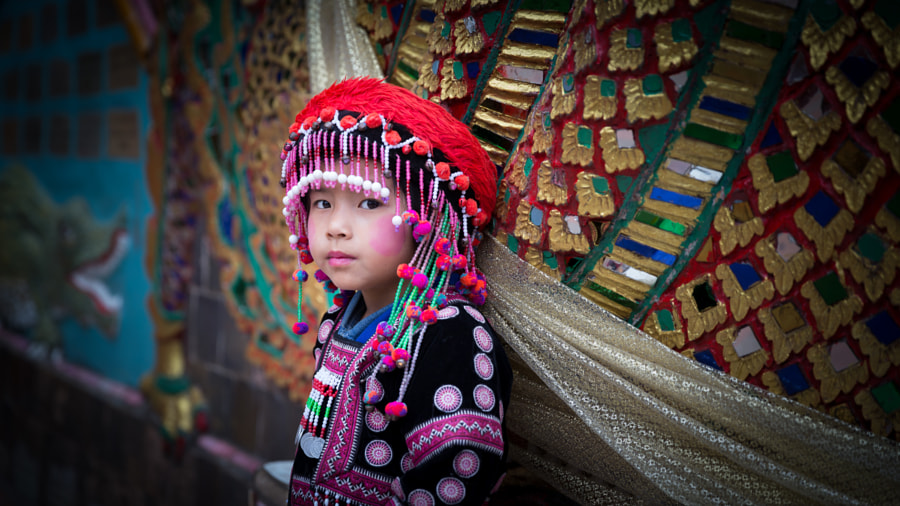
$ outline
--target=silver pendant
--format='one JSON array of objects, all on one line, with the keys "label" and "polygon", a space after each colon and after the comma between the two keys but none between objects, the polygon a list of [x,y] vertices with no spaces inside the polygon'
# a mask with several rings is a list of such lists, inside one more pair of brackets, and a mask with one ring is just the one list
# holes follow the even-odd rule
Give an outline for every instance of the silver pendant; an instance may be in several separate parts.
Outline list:
[{"label": "silver pendant", "polygon": [[300,439],[300,447],[308,458],[319,459],[324,449],[325,439],[317,437],[308,432],[302,435]]}]

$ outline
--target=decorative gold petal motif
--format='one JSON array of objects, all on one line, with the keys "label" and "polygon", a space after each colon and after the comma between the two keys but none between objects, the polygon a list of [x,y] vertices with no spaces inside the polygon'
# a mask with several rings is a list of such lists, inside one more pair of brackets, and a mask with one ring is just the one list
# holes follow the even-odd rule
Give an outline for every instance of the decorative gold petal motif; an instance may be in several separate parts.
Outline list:
[{"label": "decorative gold petal motif", "polygon": [[884,71],[875,72],[872,77],[858,89],[837,66],[831,66],[826,73],[826,81],[833,86],[838,97],[845,105],[847,115],[852,123],[856,123],[863,115],[867,108],[875,104],[883,91],[890,86],[890,75]]},{"label": "decorative gold petal motif", "polygon": [[862,172],[854,178],[846,172],[832,159],[825,160],[822,165],[822,173],[830,179],[837,193],[844,195],[848,208],[855,213],[862,209],[866,196],[874,190],[879,179],[885,175],[885,169],[883,161],[876,157],[871,157]]},{"label": "decorative gold petal motif", "polygon": [[811,14],[809,14],[801,34],[802,43],[809,49],[810,57],[810,62],[814,70],[819,70],[825,62],[829,54],[837,52],[844,44],[845,39],[853,34],[856,29],[856,22],[853,18],[845,16],[838,21],[828,30],[823,32]]},{"label": "decorative gold petal motif", "polygon": [[730,365],[729,374],[741,380],[745,380],[749,376],[754,376],[760,371],[767,361],[769,356],[765,349],[761,348],[745,356],[741,357],[736,350],[734,344],[737,337],[737,330],[734,326],[718,332],[716,336],[716,340],[721,346],[723,357]]},{"label": "decorative gold petal motif", "polygon": [[698,49],[696,44],[692,38],[679,42],[675,42],[673,35],[673,23],[661,23],[655,27],[655,39],[657,47],[657,52],[659,60],[659,71],[666,74],[669,70],[677,68],[691,60],[696,54]]},{"label": "decorative gold petal motif", "polygon": [[762,235],[764,231],[764,225],[761,219],[757,216],[746,222],[737,223],[732,215],[732,211],[725,206],[721,206],[714,219],[714,227],[720,232],[721,236],[719,243],[722,254],[727,256],[738,244],[742,247],[747,246],[756,235]]},{"label": "decorative gold petal motif", "polygon": [[682,285],[676,289],[676,297],[681,303],[681,314],[687,322],[688,339],[692,341],[696,339],[706,332],[710,332],[718,325],[725,322],[727,315],[726,307],[721,301],[715,301],[717,305],[700,310],[693,295],[695,290],[712,290],[709,285],[711,278],[710,274],[705,274],[696,279]]},{"label": "decorative gold petal motif", "polygon": [[574,88],[573,76],[569,74],[555,78],[552,85],[552,97],[550,118],[555,119],[560,116],[572,113],[576,107],[577,97]]},{"label": "decorative gold petal motif", "polygon": [[895,215],[885,206],[877,213],[875,220],[875,224],[886,231],[891,240],[895,242],[900,242],[900,219]]},{"label": "decorative gold petal motif", "polygon": [[625,108],[627,112],[628,121],[632,123],[639,120],[660,119],[671,113],[672,105],[668,96],[663,89],[661,93],[650,95],[644,94],[642,80],[640,79],[627,79],[624,86],[625,102]]},{"label": "decorative gold petal motif", "polygon": [[636,17],[640,18],[646,15],[651,16],[664,13],[671,9],[674,4],[674,0],[636,0],[635,3],[636,13]]},{"label": "decorative gold petal motif", "polygon": [[574,36],[572,43],[574,51],[575,69],[575,73],[579,73],[590,64],[593,63],[596,57],[596,46],[594,42],[591,29],[587,27],[580,33]]},{"label": "decorative gold petal motif", "polygon": [[645,162],[645,156],[642,150],[638,147],[630,148],[619,148],[616,133],[611,127],[607,126],[601,129],[599,145],[602,150],[602,156],[608,173],[612,173],[620,171],[638,168]]},{"label": "decorative gold petal motif", "polygon": [[[809,300],[810,311],[815,318],[818,329],[825,338],[831,338],[842,325],[849,324],[853,319],[854,315],[862,311],[862,300],[855,294],[848,292],[846,297],[842,300],[828,304],[815,286],[815,281],[807,281],[801,288],[801,294]],[[845,286],[843,279],[843,273],[838,267],[836,271],[841,284]]]},{"label": "decorative gold petal motif", "polygon": [[371,2],[367,1],[360,1],[357,5],[357,9],[356,22],[367,30],[374,31],[377,19]]},{"label": "decorative gold petal motif", "polygon": [[457,64],[461,67],[461,63],[456,62],[452,59],[446,59],[443,64],[441,71],[442,78],[441,83],[441,101],[461,98],[465,96],[467,92],[467,84],[462,79],[462,73],[461,68],[455,68]]},{"label": "decorative gold petal motif", "polygon": [[536,208],[523,199],[518,203],[517,212],[516,224],[514,232],[515,236],[532,244],[540,244],[541,238],[541,229],[540,225],[536,225],[531,221],[533,209],[542,217],[544,212]]},{"label": "decorative gold petal motif", "polygon": [[521,191],[525,189],[528,183],[528,176],[525,169],[526,166],[530,167],[533,166],[533,161],[530,157],[523,153],[521,153],[516,160],[514,164],[509,164],[507,168],[507,173],[504,179],[511,182],[515,187]]},{"label": "decorative gold petal motif", "polygon": [[[841,253],[839,259],[842,266],[848,268],[856,282],[864,286],[868,298],[873,302],[878,301],[884,292],[886,286],[890,285],[894,280],[898,266],[900,266],[900,253],[893,247],[887,247],[881,255],[880,261],[875,262],[863,256],[855,249],[851,248]],[[881,240],[872,233],[873,240],[878,241]]]},{"label": "decorative gold petal motif", "polygon": [[775,242],[782,240],[788,240],[793,241],[793,239],[781,238],[782,232],[760,241],[755,245],[755,251],[758,256],[763,259],[766,270],[772,275],[776,289],[783,295],[790,291],[794,283],[801,281],[806,274],[813,266],[815,261],[812,252],[805,249],[799,249],[787,261],[776,251]]},{"label": "decorative gold petal motif", "polygon": [[598,31],[603,28],[606,23],[622,14],[625,6],[625,0],[595,0],[594,5],[596,21],[596,27]]},{"label": "decorative gold petal motif", "polygon": [[[802,404],[812,407],[816,407],[821,403],[821,398],[817,390],[811,387],[797,393],[790,397]],[[777,374],[771,371],[768,371],[762,374],[761,380],[768,390],[778,395],[787,396],[783,386]]]},{"label": "decorative gold petal motif", "polygon": [[900,410],[897,410],[890,414],[886,413],[881,407],[875,399],[870,390],[864,390],[857,394],[854,399],[865,419],[871,421],[871,431],[876,434],[882,436],[887,437],[893,428],[895,431],[900,425]]},{"label": "decorative gold petal motif", "polygon": [[463,8],[466,4],[468,0],[444,0],[444,12],[454,12],[459,10]]},{"label": "decorative gold petal motif", "polygon": [[506,196],[509,190],[508,179],[502,179],[499,184],[498,193],[501,197],[497,199],[497,203],[494,211],[494,215],[499,220],[506,222],[507,218],[509,215],[509,200],[502,197]]},{"label": "decorative gold petal motif", "polygon": [[573,251],[580,254],[586,254],[590,251],[590,246],[579,221],[578,216],[569,216],[563,217],[559,210],[554,209],[549,212],[548,223],[550,229],[549,234],[549,249],[556,252],[566,252]]},{"label": "decorative gold petal motif", "polygon": [[766,213],[777,204],[782,204],[794,197],[799,197],[805,193],[809,183],[809,175],[803,171],[776,183],[773,175],[768,167],[765,155],[755,154],[748,161],[748,167],[752,175],[753,184],[758,192],[758,208],[761,213]]},{"label": "decorative gold petal motif", "polygon": [[542,163],[538,171],[538,191],[537,196],[540,200],[554,204],[559,205],[566,203],[567,199],[567,187],[564,169],[553,169],[549,161],[545,160]]},{"label": "decorative gold petal motif", "polygon": [[893,69],[900,63],[900,28],[890,29],[884,20],[874,12],[872,11],[864,13],[861,19],[863,26],[867,28],[871,33],[874,40],[883,50],[889,66]]},{"label": "decorative gold petal motif", "polygon": [[593,132],[589,127],[575,124],[570,122],[565,124],[562,136],[562,152],[560,160],[564,163],[578,164],[582,166],[591,165],[594,153]]},{"label": "decorative gold petal motif", "polygon": [[568,26],[571,27],[577,26],[581,19],[581,17],[586,9],[587,5],[587,0],[576,0],[573,4],[569,14],[570,20]]},{"label": "decorative gold petal motif", "polygon": [[500,0],[471,0],[470,4],[473,9],[478,8],[485,7],[497,4]]},{"label": "decorative gold petal motif", "polygon": [[859,343],[860,349],[868,358],[870,368],[873,374],[877,377],[882,377],[890,370],[891,366],[900,366],[900,340],[895,340],[889,345],[885,345],[874,336],[864,320],[855,323],[852,329],[852,335]]},{"label": "decorative gold petal motif", "polygon": [[437,55],[445,56],[451,52],[452,47],[450,39],[450,26],[442,14],[437,14],[427,36],[426,41],[431,52]]},{"label": "decorative gold petal motif", "polygon": [[670,308],[661,308],[668,313],[668,317],[671,318],[674,330],[664,330],[658,317],[659,309],[650,314],[643,327],[644,331],[668,347],[677,349],[683,347],[685,343],[685,339],[680,318],[677,317],[677,312]]},{"label": "decorative gold petal motif", "polygon": [[541,123],[533,129],[532,148],[532,153],[546,153],[552,144],[553,140],[553,128],[549,112],[544,112],[534,115],[534,121],[538,121]]},{"label": "decorative gold petal motif", "polygon": [[383,41],[389,38],[393,35],[393,25],[388,15],[387,8],[383,6],[378,7],[380,11],[380,15],[376,15],[376,19],[373,38],[378,41]]},{"label": "decorative gold petal motif", "polygon": [[544,253],[539,249],[530,246],[526,251],[524,256],[524,260],[549,276],[555,279],[559,280],[560,276],[559,272],[548,265],[544,260]]},{"label": "decorative gold petal motif", "polygon": [[900,174],[900,135],[896,134],[891,128],[879,115],[871,118],[868,122],[866,132],[876,140],[880,149],[889,154],[895,170]]},{"label": "decorative gold petal motif", "polygon": [[425,61],[421,66],[419,70],[419,76],[416,82],[425,89],[432,93],[438,89],[439,81],[439,77],[433,73],[433,61]]},{"label": "decorative gold petal motif", "polygon": [[[610,61],[608,65],[608,70],[612,71],[621,70],[634,70],[638,68],[642,65],[644,58],[644,49],[642,45],[632,48],[628,47],[628,35],[629,29],[615,29],[610,35],[610,47],[608,51]],[[635,29],[631,29],[638,33]]]},{"label": "decorative gold petal motif", "polygon": [[[477,26],[477,22],[474,17],[469,16],[456,22],[454,33],[456,44],[456,54],[470,54],[479,52],[484,46],[483,36]],[[471,33],[468,28],[472,29]]]},{"label": "decorative gold petal motif", "polygon": [[[612,194],[609,193],[608,182],[600,176],[595,175],[586,171],[584,171],[578,174],[576,185],[576,197],[579,203],[578,208],[579,215],[595,218],[606,217],[611,215],[615,210],[615,202]],[[604,185],[606,188],[607,192],[601,192]]]},{"label": "decorative gold petal motif", "polygon": [[841,209],[832,219],[827,226],[823,227],[809,214],[804,206],[800,206],[794,214],[794,221],[807,237],[817,245],[817,255],[822,262],[830,260],[834,252],[834,248],[841,243],[846,233],[854,227],[854,220],[852,216],[847,210]]},{"label": "decorative gold petal motif", "polygon": [[796,140],[797,153],[801,160],[806,161],[812,154],[816,147],[825,144],[833,131],[837,131],[840,127],[840,116],[833,111],[829,111],[817,121],[803,113],[794,101],[786,101],[780,108],[780,113],[787,125],[791,134]]},{"label": "decorative gold petal motif", "polygon": [[813,373],[816,379],[820,381],[820,392],[825,403],[829,403],[835,399],[840,392],[849,393],[856,384],[867,382],[869,374],[865,362],[861,361],[840,371],[836,370],[832,363],[829,348],[825,343],[818,343],[810,348],[807,353],[807,358],[813,365]]},{"label": "decorative gold petal motif", "polygon": [[774,359],[778,363],[782,363],[789,358],[791,354],[800,352],[811,340],[813,336],[812,328],[807,324],[793,302],[789,302],[775,307],[768,307],[761,310],[757,313],[759,321],[763,323],[766,337],[773,345],[772,350]]},{"label": "decorative gold petal motif", "polygon": [[771,280],[764,279],[745,290],[744,291],[731,269],[726,264],[719,264],[716,269],[716,276],[722,282],[723,290],[729,299],[731,311],[735,321],[740,321],[746,316],[750,309],[756,309],[762,304],[764,300],[771,300],[774,295],[774,288]]},{"label": "decorative gold petal motif", "polygon": [[[586,120],[604,120],[612,118],[616,114],[617,108],[617,100],[615,92],[615,83],[611,80],[602,78],[596,75],[590,75],[586,77],[584,88],[584,103],[583,118]],[[612,88],[610,96],[604,96],[603,91],[604,86],[603,81],[607,81],[606,88]]]}]

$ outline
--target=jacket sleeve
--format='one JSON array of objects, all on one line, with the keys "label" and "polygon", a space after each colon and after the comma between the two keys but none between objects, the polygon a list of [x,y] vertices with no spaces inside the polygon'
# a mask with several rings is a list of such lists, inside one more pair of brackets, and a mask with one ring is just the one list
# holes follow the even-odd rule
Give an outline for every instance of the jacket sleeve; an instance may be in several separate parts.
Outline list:
[{"label": "jacket sleeve", "polygon": [[393,484],[397,504],[483,504],[503,476],[507,451],[503,415],[509,401],[512,374],[505,352],[490,326],[478,310],[468,305],[452,305],[441,310],[438,321],[427,331],[405,398],[410,413],[402,420],[408,454],[402,464],[404,473]]}]

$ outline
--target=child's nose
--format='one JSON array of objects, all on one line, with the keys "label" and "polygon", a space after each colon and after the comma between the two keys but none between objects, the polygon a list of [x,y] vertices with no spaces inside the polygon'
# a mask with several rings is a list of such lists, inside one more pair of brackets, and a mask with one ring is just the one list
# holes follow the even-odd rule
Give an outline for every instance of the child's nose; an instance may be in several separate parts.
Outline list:
[{"label": "child's nose", "polygon": [[352,221],[351,213],[347,212],[340,207],[337,207],[332,213],[329,221],[328,232],[329,236],[336,237],[348,237],[351,235],[352,229],[351,225]]}]

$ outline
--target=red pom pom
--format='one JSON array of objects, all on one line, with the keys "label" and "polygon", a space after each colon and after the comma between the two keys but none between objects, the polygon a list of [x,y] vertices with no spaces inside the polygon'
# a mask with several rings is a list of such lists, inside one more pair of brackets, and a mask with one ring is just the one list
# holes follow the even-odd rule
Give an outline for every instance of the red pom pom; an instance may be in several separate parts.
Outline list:
[{"label": "red pom pom", "polygon": [[290,133],[294,133],[298,132],[301,126],[300,123],[296,122],[294,122],[291,126],[289,130]]},{"label": "red pom pom", "polygon": [[397,270],[397,275],[402,279],[409,279],[413,277],[414,271],[408,264],[404,263],[398,265]]},{"label": "red pom pom", "polygon": [[445,162],[438,162],[435,167],[438,178],[444,180],[448,180],[450,176],[451,172],[450,166]]},{"label": "red pom pom", "polygon": [[334,107],[326,107],[321,109],[319,117],[324,122],[328,122],[333,120],[336,111]]},{"label": "red pom pom", "polygon": [[409,144],[405,144],[407,145],[402,146],[401,150],[404,155],[408,155],[411,152],[412,148]]},{"label": "red pom pom", "polygon": [[398,132],[394,130],[389,130],[385,135],[385,140],[388,144],[393,146],[399,144],[401,141],[401,137]]},{"label": "red pom pom", "polygon": [[423,156],[427,154],[430,150],[430,144],[426,141],[421,140],[414,142],[413,147],[417,155]]},{"label": "red pom pom", "polygon": [[307,130],[311,128],[315,122],[317,118],[313,116],[310,116],[303,120],[302,124],[302,128]]},{"label": "red pom pom", "polygon": [[447,238],[439,238],[435,243],[434,250],[440,254],[444,255],[448,255],[451,251],[451,241]]},{"label": "red pom pom", "polygon": [[396,401],[391,401],[393,402],[389,402],[385,408],[385,413],[390,416],[398,418],[404,416],[408,413],[408,409],[405,403],[400,402]]},{"label": "red pom pom", "polygon": [[458,254],[453,256],[451,260],[453,268],[458,270],[461,269],[465,269],[467,266],[467,260],[465,256],[461,254]]},{"label": "red pom pom", "polygon": [[402,348],[395,348],[392,353],[392,357],[394,361],[403,360],[409,360],[409,355],[408,351]]},{"label": "red pom pom", "polygon": [[421,315],[422,311],[421,308],[413,304],[412,304],[407,307],[406,312],[408,318],[413,319],[418,319]]},{"label": "red pom pom", "polygon": [[309,264],[313,262],[313,258],[311,254],[308,250],[300,250],[299,255],[300,259],[303,264]]},{"label": "red pom pom", "polygon": [[468,177],[464,175],[458,175],[453,181],[459,190],[464,191],[468,189],[470,182]]},{"label": "red pom pom", "polygon": [[378,346],[378,351],[383,355],[391,355],[394,350],[393,346],[390,342],[386,341],[381,341]]},{"label": "red pom pom", "polygon": [[468,199],[465,209],[467,216],[475,216],[478,211],[478,207],[477,202],[473,199]]},{"label": "red pom pom", "polygon": [[472,288],[476,283],[477,279],[472,273],[467,273],[460,278],[462,285],[468,288]]},{"label": "red pom pom", "polygon": [[308,332],[309,328],[308,324],[304,322],[294,322],[292,329],[293,333],[297,335],[302,335]]},{"label": "red pom pom", "polygon": [[423,311],[419,319],[424,323],[431,325],[437,321],[437,312],[433,309],[430,308]]},{"label": "red pom pom", "polygon": [[449,270],[452,266],[452,262],[449,255],[440,255],[436,261],[436,265],[440,270],[445,271]]},{"label": "red pom pom", "polygon": [[345,130],[354,127],[357,123],[356,118],[350,115],[347,115],[340,119],[340,124],[341,128]]},{"label": "red pom pom", "polygon": [[489,216],[483,211],[479,211],[476,215],[473,222],[476,227],[480,227],[489,221]]},{"label": "red pom pom", "polygon": [[375,113],[373,113],[366,116],[365,121],[367,127],[372,128],[381,127],[382,123],[381,117]]},{"label": "red pom pom", "polygon": [[343,307],[347,301],[342,293],[338,293],[334,295],[333,300],[334,305],[338,307]]}]

